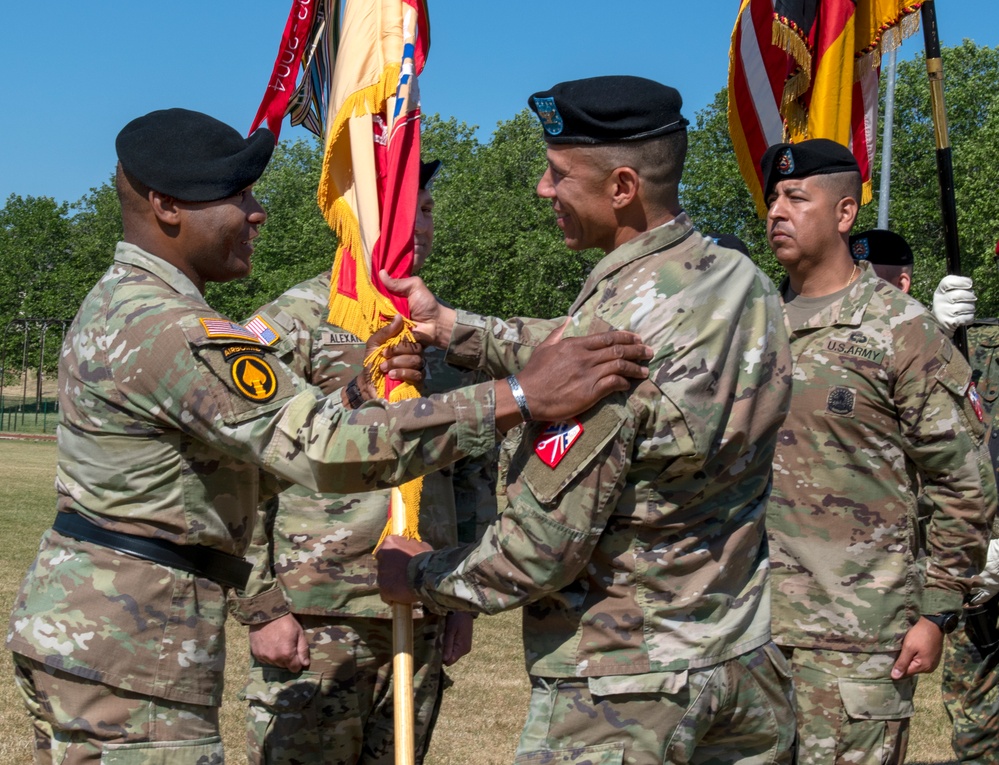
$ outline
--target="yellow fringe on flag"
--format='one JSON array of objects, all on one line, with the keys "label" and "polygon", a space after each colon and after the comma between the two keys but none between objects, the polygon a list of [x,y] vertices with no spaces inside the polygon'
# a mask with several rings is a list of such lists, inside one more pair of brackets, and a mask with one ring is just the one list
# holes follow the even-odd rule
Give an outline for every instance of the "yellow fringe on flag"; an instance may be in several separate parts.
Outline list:
[{"label": "yellow fringe on flag", "polygon": [[[390,97],[395,95],[401,68],[397,62],[385,65],[377,82],[350,95],[342,104],[328,130],[317,196],[317,200],[327,222],[337,235],[338,243],[332,274],[328,321],[366,340],[388,322],[382,317],[392,317],[398,312],[391,300],[376,288],[366,260],[358,218],[343,194],[345,190],[337,187],[331,168],[336,158],[334,148],[351,118],[383,111]],[[385,357],[385,349],[404,341],[416,342],[412,330],[413,323],[408,321],[402,333],[371,353],[364,362],[379,395],[386,398],[386,380],[378,367]],[[405,505],[407,537],[419,539],[418,527],[420,500],[423,482],[421,477],[399,487]],[[346,257],[348,251],[356,264],[356,280],[352,286],[356,294],[356,299],[338,293],[337,287]],[[387,398],[392,402],[419,397],[420,393],[413,384],[405,383],[395,387]],[[377,548],[391,531],[390,521],[379,538]]]}]

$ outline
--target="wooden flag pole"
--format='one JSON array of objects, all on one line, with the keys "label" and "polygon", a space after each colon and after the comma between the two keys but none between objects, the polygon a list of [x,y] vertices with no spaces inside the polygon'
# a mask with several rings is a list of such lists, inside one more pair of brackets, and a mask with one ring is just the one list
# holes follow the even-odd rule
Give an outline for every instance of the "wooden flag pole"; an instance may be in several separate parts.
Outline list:
[{"label": "wooden flag pole", "polygon": [[[415,765],[414,706],[413,625],[412,604],[394,604],[392,608],[393,620],[393,684],[395,765]],[[391,512],[392,534],[403,535],[406,529],[406,513],[401,493],[398,488],[391,488]]]},{"label": "wooden flag pole", "polygon": [[[938,175],[948,274],[961,274],[960,253],[957,225],[957,217],[951,147],[949,141],[943,86],[944,78],[934,0],[924,0],[920,8],[925,43],[927,72],[930,85],[932,116],[934,127]],[[954,334],[954,343],[964,356],[968,357],[967,329],[961,325]]]}]

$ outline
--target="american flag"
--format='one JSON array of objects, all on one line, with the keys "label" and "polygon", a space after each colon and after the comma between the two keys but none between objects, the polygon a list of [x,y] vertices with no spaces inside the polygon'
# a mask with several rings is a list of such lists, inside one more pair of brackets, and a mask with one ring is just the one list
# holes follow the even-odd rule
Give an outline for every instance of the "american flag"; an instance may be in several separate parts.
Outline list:
[{"label": "american flag", "polygon": [[534,447],[536,453],[544,463],[553,469],[559,463],[583,432],[583,425],[577,420],[549,424],[535,442]]},{"label": "american flag", "polygon": [[200,321],[205,329],[207,337],[224,337],[241,338],[259,342],[259,338],[255,333],[238,323],[227,319],[217,318],[201,318]]},{"label": "american flag", "polygon": [[255,334],[261,343],[271,345],[279,339],[278,335],[260,315],[256,315],[251,320],[246,323],[246,328]]}]

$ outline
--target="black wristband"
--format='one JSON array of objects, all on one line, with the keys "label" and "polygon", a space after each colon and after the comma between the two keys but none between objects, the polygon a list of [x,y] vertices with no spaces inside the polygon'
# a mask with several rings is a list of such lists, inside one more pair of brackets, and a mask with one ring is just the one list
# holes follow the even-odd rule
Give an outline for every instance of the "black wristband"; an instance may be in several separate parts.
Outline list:
[{"label": "black wristband", "polygon": [[364,399],[355,376],[346,386],[345,391],[349,408],[353,409],[357,409],[364,403]]}]

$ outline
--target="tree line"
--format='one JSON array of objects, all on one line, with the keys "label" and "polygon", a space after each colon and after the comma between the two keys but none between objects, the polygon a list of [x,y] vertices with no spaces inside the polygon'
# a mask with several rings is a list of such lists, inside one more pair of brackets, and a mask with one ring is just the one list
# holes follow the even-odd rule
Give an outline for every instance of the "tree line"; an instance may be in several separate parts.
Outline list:
[{"label": "tree line", "polygon": [[[480,141],[473,126],[434,115],[423,120],[423,156],[444,160],[434,187],[436,231],[434,253],[422,275],[440,298],[456,306],[494,315],[556,316],[565,312],[601,253],[567,251],[547,201],[538,199],[534,190],[545,166],[544,145],[536,118],[527,109],[498,124],[489,141]],[[111,168],[108,179],[75,203],[59,203],[51,198],[10,195],[0,211],[0,331],[16,318],[72,318],[84,296],[112,261],[115,245],[122,233]],[[999,315],[999,271],[992,261],[999,223],[999,50],[967,42],[944,50],[945,93],[951,140],[963,271],[975,279],[980,317]],[[315,202],[323,148],[317,140],[282,141],[254,191],[269,213],[256,244],[252,275],[235,283],[208,285],[208,304],[234,318],[244,318],[291,286],[330,267],[336,243]],[[929,93],[923,58],[898,63],[889,227],[906,237],[916,254],[913,295],[927,303],[946,268]],[[724,89],[693,119],[680,199],[700,231],[734,233],[748,244],[754,260],[776,281],[782,274],[766,243],[765,228],[739,175],[727,128],[727,95]],[[862,208],[855,231],[876,227],[880,153],[875,164],[875,203]],[[4,334],[8,368],[20,368],[23,333]],[[51,370],[57,363],[58,344],[49,340],[43,365]],[[29,366],[37,364],[38,350],[32,338]]]}]

